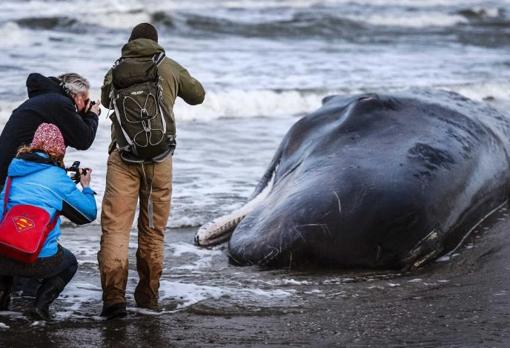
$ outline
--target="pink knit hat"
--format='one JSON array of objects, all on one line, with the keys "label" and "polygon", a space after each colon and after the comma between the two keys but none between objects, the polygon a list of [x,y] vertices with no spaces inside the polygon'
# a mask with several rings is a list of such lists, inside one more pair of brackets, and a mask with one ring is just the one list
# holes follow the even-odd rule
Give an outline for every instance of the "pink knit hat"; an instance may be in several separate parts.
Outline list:
[{"label": "pink knit hat", "polygon": [[41,150],[48,153],[64,156],[66,149],[65,143],[62,135],[58,127],[52,124],[46,123],[42,123],[37,129],[34,135],[31,145],[32,148]]}]

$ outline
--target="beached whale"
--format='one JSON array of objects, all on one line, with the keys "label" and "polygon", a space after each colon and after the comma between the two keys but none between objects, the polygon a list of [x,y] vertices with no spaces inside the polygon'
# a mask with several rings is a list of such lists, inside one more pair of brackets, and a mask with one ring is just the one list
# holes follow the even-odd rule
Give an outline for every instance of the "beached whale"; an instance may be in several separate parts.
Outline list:
[{"label": "beached whale", "polygon": [[506,202],[510,181],[510,119],[486,104],[474,102],[454,92],[413,90],[396,95],[368,94],[348,97],[338,96],[327,97],[319,110],[300,119],[287,133],[249,202],[239,210],[203,226],[197,233],[196,243],[205,247],[229,240],[228,253],[232,262],[239,265],[294,266],[312,263],[337,267],[402,268],[416,267],[457,247],[476,225]]}]

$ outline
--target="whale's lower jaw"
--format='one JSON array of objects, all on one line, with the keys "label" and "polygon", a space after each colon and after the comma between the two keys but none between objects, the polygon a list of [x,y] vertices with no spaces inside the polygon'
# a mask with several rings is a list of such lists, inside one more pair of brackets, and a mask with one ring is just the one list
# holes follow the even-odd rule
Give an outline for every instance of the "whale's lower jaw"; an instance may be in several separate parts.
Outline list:
[{"label": "whale's lower jaw", "polygon": [[221,216],[206,224],[200,227],[195,237],[194,241],[197,246],[207,247],[211,247],[228,241],[236,227],[243,219],[247,215],[255,209],[268,195],[272,188],[272,182],[270,182],[260,193],[242,207],[239,209],[227,215]]},{"label": "whale's lower jaw", "polygon": [[228,215],[217,218],[201,227],[198,231],[195,237],[195,244],[198,246],[208,247],[220,244],[228,241],[235,228],[246,215],[243,210],[244,207]]}]

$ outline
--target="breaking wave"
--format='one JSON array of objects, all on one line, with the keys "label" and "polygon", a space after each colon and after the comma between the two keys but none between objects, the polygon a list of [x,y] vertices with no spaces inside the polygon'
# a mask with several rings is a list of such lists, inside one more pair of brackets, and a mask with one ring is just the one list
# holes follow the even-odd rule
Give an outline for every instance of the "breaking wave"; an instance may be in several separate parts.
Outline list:
[{"label": "breaking wave", "polygon": [[[175,113],[178,120],[212,120],[227,117],[276,117],[300,115],[313,111],[319,107],[323,98],[328,95],[337,94],[355,94],[365,92],[378,92],[377,88],[373,90],[354,90],[350,91],[328,90],[312,90],[308,91],[290,90],[286,91],[264,90],[230,90],[209,92],[203,105],[199,108],[188,106],[182,102],[176,103]],[[442,85],[435,86],[439,88],[452,90],[478,101],[497,100],[510,102],[510,81],[495,82],[474,84]],[[382,86],[380,91],[387,90]]]},{"label": "breaking wave", "polygon": [[334,9],[326,6],[316,6],[309,8],[284,8],[279,12],[258,13],[250,14],[243,12],[241,16],[234,10],[226,10],[213,16],[205,11],[196,11],[157,9],[152,12],[143,7],[107,8],[103,11],[96,10],[86,13],[65,16],[45,13],[10,19],[10,21],[24,28],[36,30],[52,30],[85,31],[127,29],[140,22],[149,21],[154,23],[168,31],[193,35],[224,35],[267,38],[280,37],[298,38],[319,36],[328,37],[356,38],[360,35],[408,35],[410,30],[416,30],[419,35],[421,29],[455,28],[460,29],[481,27],[488,28],[493,27],[510,29],[510,21],[504,9],[495,7],[464,7],[450,9],[420,10],[412,7],[383,11],[375,7],[365,13],[354,10],[339,14],[335,13]]},{"label": "breaking wave", "polygon": [[322,98],[329,93],[325,91],[301,91],[293,90],[285,91],[263,90],[226,90],[208,92],[204,104],[199,107],[193,107],[179,101],[175,107],[175,115],[178,120],[211,120],[228,117],[276,117],[302,114],[308,112],[321,105]]},{"label": "breaking wave", "polygon": [[[276,117],[299,116],[315,110],[321,105],[322,99],[326,96],[334,94],[353,94],[365,92],[377,92],[377,88],[373,90],[316,90],[241,90],[231,89],[215,91],[208,91],[204,103],[198,107],[187,105],[178,98],[174,110],[177,121],[191,121],[195,120],[206,121],[211,121],[222,118]],[[475,84],[439,85],[435,87],[453,90],[477,101],[492,100],[502,100],[506,102],[510,102],[510,82],[496,82]],[[21,101],[0,102],[0,127],[4,124],[13,110]]]}]

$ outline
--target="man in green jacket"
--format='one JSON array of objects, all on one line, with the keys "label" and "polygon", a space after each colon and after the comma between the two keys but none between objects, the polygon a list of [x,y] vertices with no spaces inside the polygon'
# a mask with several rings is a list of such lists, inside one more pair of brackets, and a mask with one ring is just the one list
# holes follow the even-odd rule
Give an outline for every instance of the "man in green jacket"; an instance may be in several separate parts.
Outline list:
[{"label": "man in green jacket", "polygon": [[[171,154],[162,160],[155,162],[146,161],[140,164],[125,162],[120,155],[119,137],[123,136],[112,127],[112,142],[109,148],[105,194],[103,199],[101,219],[102,233],[100,249],[98,257],[103,293],[103,309],[101,315],[110,319],[126,315],[125,292],[128,274],[128,249],[129,239],[138,199],[140,208],[138,220],[138,249],[136,254],[139,279],[135,292],[135,300],[138,307],[158,310],[158,294],[164,256],[164,234],[170,210],[172,187],[172,158]],[[187,70],[166,56],[158,66],[157,70],[161,80],[163,101],[169,113],[164,115],[171,132],[175,132],[175,121],[172,109],[177,96],[192,105],[201,104],[205,96],[205,92],[201,84],[189,74]],[[135,26],[128,41],[122,48],[122,58],[149,59],[165,51],[158,43],[158,35],[156,29],[147,22]],[[111,93],[113,86],[112,69],[106,74],[102,90],[102,105],[113,109]]]}]

